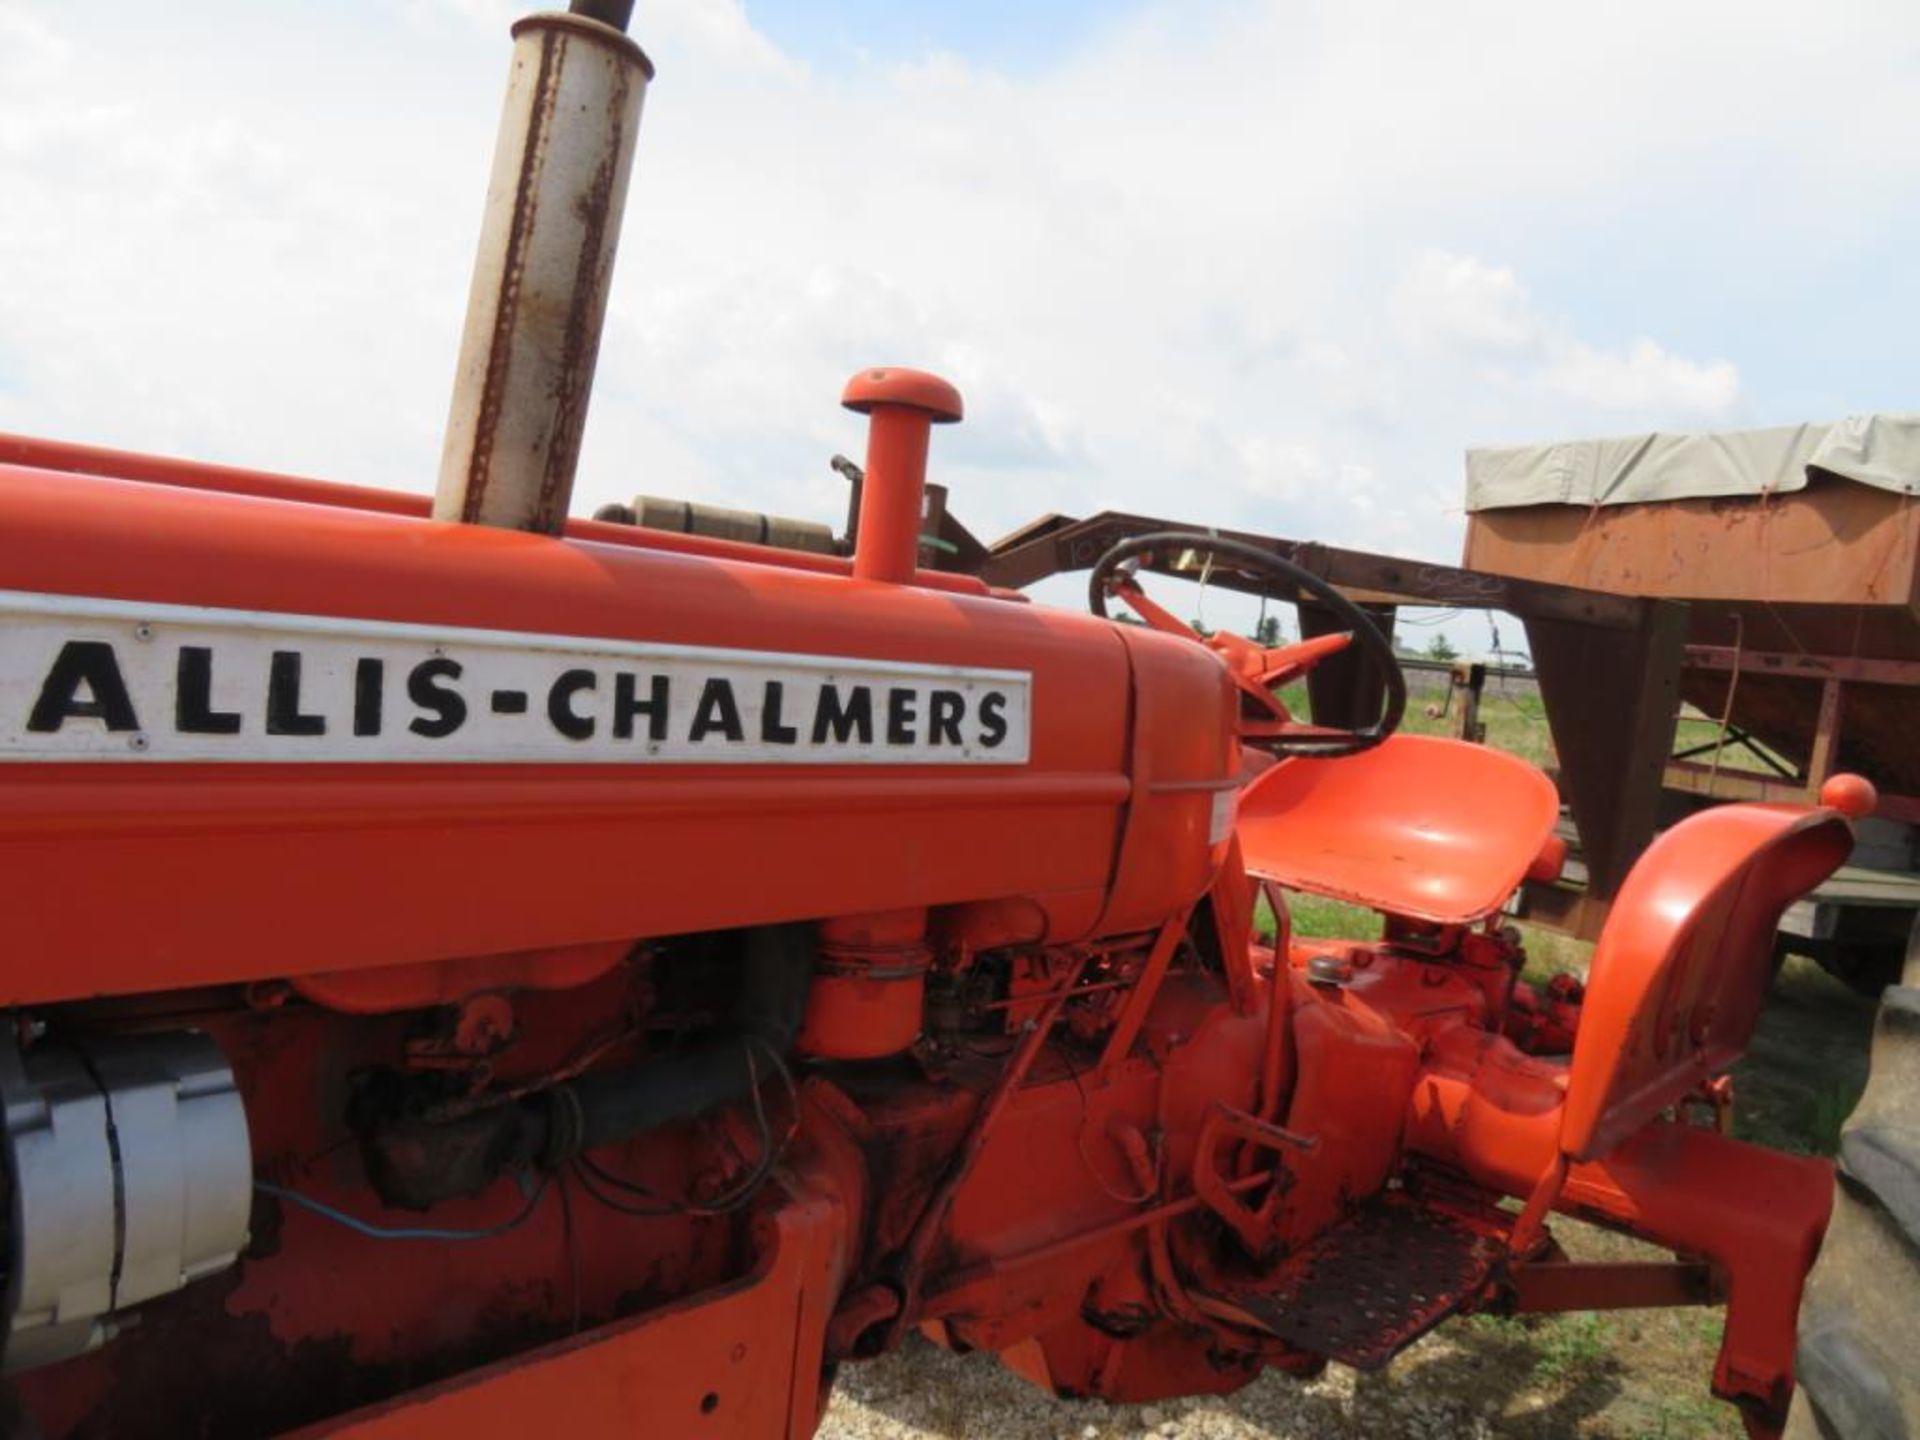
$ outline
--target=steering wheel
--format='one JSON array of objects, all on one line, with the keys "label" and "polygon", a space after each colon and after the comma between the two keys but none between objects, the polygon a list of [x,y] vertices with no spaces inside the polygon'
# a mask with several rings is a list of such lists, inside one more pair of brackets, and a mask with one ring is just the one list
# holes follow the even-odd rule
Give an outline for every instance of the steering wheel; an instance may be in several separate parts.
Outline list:
[{"label": "steering wheel", "polygon": [[[1301,755],[1328,758],[1358,753],[1378,744],[1398,729],[1406,704],[1406,682],[1388,639],[1365,611],[1327,582],[1289,560],[1242,541],[1200,533],[1169,531],[1136,536],[1114,545],[1096,561],[1089,578],[1089,606],[1095,615],[1108,619],[1108,596],[1120,599],[1150,627],[1207,646],[1224,659],[1242,696],[1241,738],[1244,743],[1277,756]],[[1270,649],[1235,634],[1203,636],[1146,596],[1126,561],[1174,547],[1232,559],[1237,566],[1276,581],[1278,587],[1306,593],[1336,614],[1346,630]],[[1386,683],[1382,714],[1370,725],[1352,729],[1297,722],[1277,695],[1277,688],[1305,675],[1320,661],[1353,645]]]}]

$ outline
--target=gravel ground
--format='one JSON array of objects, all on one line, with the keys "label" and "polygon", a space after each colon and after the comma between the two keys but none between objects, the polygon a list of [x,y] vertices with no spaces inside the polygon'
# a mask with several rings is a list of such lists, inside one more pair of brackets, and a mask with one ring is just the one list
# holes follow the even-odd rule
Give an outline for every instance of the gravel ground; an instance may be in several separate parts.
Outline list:
[{"label": "gravel ground", "polygon": [[1406,1384],[1333,1367],[1319,1380],[1303,1384],[1268,1374],[1232,1396],[1176,1400],[1138,1407],[1054,1400],[1000,1367],[990,1355],[953,1356],[918,1340],[893,1357],[845,1372],[820,1435],[826,1440],[952,1440],[956,1437],[992,1437],[996,1440],[1143,1440],[1147,1437],[1187,1437],[1191,1440],[1291,1440],[1334,1436],[1491,1437],[1496,1403],[1420,1395]]},{"label": "gravel ground", "polygon": [[1300,1383],[1269,1373],[1232,1396],[1180,1399],[1140,1407],[1053,1399],[1002,1368],[988,1355],[953,1356],[917,1339],[893,1357],[845,1370],[819,1436],[831,1440],[1173,1440],[1477,1440],[1483,1437],[1545,1439],[1579,1435],[1590,1440],[1689,1440],[1743,1435],[1733,1410],[1707,1396],[1704,1375],[1652,1377],[1647,1383],[1624,1383],[1618,1365],[1607,1363],[1542,1375],[1537,1356],[1521,1355],[1518,1368],[1486,1357],[1486,1338],[1468,1326],[1464,1345],[1445,1332],[1422,1341],[1385,1373],[1363,1376],[1335,1365],[1316,1381]]},{"label": "gravel ground", "polygon": [[[1270,1372],[1230,1396],[1179,1399],[1141,1406],[1057,1400],[1001,1367],[989,1353],[956,1356],[916,1337],[885,1359],[844,1367],[821,1436],[825,1440],[1210,1440],[1558,1440],[1728,1440],[1745,1434],[1732,1407],[1714,1400],[1706,1389],[1723,1319],[1716,1308],[1517,1319],[1482,1317],[1449,1322],[1377,1374],[1361,1375],[1336,1365],[1306,1384]],[[1651,1257],[1648,1246],[1560,1218],[1554,1230],[1575,1260],[1621,1260]]]},{"label": "gravel ground", "polygon": [[844,1374],[821,1435],[827,1440],[954,1440],[958,1437],[993,1437],[997,1440],[1143,1440],[1182,1436],[1186,1440],[1322,1440],[1326,1437],[1399,1437],[1409,1440],[1476,1440],[1483,1436],[1662,1433],[1653,1427],[1634,1432],[1586,1426],[1591,1399],[1582,1385],[1529,1387],[1530,1393],[1516,1393],[1478,1365],[1472,1351],[1437,1335],[1414,1347],[1390,1373],[1364,1376],[1334,1365],[1318,1380],[1302,1384],[1270,1373],[1231,1396],[1173,1400],[1140,1407],[1054,1400],[1000,1367],[989,1355],[955,1357],[919,1341],[889,1359]]}]

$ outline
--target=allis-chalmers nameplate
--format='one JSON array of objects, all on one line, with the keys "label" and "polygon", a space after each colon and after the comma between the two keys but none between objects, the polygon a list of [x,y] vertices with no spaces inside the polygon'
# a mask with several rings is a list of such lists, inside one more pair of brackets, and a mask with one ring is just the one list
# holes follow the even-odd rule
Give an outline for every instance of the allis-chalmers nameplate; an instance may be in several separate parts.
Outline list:
[{"label": "allis-chalmers nameplate", "polygon": [[209,608],[0,591],[0,760],[130,761],[1009,765],[1029,759],[1031,677],[1027,672]]}]

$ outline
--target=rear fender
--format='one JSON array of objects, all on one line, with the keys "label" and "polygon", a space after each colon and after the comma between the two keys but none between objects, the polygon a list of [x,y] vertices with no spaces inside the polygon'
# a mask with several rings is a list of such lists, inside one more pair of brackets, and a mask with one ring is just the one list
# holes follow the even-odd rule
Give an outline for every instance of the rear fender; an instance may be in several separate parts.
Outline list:
[{"label": "rear fender", "polygon": [[1770,983],[1773,937],[1784,909],[1834,872],[1852,849],[1852,826],[1841,810],[1733,803],[1696,814],[1659,837],[1635,866],[1615,900],[1595,952],[1571,1061],[1560,1149],[1575,1162],[1598,1158],[1743,1055],[1750,1041]]}]

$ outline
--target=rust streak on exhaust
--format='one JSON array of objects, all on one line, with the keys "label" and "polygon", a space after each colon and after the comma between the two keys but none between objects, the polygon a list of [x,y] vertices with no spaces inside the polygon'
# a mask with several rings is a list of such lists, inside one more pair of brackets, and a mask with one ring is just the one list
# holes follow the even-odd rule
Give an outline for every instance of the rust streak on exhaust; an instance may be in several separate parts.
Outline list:
[{"label": "rust streak on exhaust", "polygon": [[[494,444],[503,407],[527,243],[537,216],[538,198],[535,182],[551,131],[555,93],[552,81],[558,50],[564,50],[566,37],[549,32],[543,36],[535,92],[540,102],[531,122],[529,142],[521,158],[513,215],[501,277],[474,447],[468,463],[468,481],[460,519],[475,522],[482,513],[490,475]],[[542,513],[544,519],[547,497],[543,486]]]},{"label": "rust streak on exhaust", "polygon": [[586,14],[540,14],[513,26],[516,49],[489,188],[432,515],[439,519],[558,534],[564,528],[584,431],[641,109],[652,68],[644,53],[623,32]]},{"label": "rust streak on exhaust", "polygon": [[624,133],[621,118],[627,105],[631,80],[626,70],[617,73],[608,109],[605,155],[578,210],[584,225],[554,398],[554,427],[540,499],[537,526],[556,533],[564,521],[578,462],[611,275],[612,253],[604,243],[619,179],[630,158],[623,152]]}]

